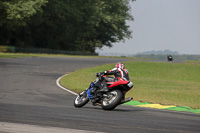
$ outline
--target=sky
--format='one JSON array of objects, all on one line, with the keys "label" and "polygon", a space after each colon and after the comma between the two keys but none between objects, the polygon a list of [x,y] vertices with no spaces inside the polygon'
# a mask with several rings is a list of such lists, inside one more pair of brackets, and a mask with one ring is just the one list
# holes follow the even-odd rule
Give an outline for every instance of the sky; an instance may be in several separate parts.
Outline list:
[{"label": "sky", "polygon": [[130,39],[126,39],[125,42],[114,43],[112,48],[104,47],[100,50],[95,51],[101,55],[107,53],[120,53],[121,55],[128,54],[136,54],[142,52],[155,50],[156,51],[169,49],[167,50],[176,51],[180,54],[196,54],[200,55],[200,0],[137,0],[130,3],[131,7],[131,13],[134,17],[134,21],[128,23],[132,32],[133,37]]}]

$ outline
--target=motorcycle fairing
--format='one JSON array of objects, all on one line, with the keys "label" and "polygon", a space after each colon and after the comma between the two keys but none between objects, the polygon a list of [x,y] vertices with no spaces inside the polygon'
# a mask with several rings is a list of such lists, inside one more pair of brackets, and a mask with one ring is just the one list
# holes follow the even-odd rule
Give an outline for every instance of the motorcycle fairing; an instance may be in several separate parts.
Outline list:
[{"label": "motorcycle fairing", "polygon": [[[108,88],[110,88],[120,85],[124,85],[129,83],[129,81],[121,80],[114,82],[108,82],[108,86],[109,84]],[[110,83],[111,85],[109,85]],[[113,84],[111,84],[111,83],[112,83]]]}]

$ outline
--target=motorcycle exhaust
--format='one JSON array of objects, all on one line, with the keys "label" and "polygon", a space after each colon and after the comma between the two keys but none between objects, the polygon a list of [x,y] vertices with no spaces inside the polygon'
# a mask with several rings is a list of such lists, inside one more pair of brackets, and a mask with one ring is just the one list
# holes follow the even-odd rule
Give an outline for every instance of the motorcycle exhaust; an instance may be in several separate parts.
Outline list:
[{"label": "motorcycle exhaust", "polygon": [[130,101],[134,98],[131,97],[128,97],[128,98],[122,100],[120,104],[122,104]]}]

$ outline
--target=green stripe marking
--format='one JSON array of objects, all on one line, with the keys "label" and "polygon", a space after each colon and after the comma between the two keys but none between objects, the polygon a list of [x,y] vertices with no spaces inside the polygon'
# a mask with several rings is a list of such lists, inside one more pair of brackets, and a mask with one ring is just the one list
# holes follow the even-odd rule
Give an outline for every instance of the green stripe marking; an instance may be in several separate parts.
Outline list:
[{"label": "green stripe marking", "polygon": [[138,105],[151,104],[149,103],[144,102],[144,103],[137,101],[131,101],[123,104],[128,105],[134,105],[132,106]]},{"label": "green stripe marking", "polygon": [[200,113],[200,109],[193,109],[189,107],[185,106],[180,106],[176,107],[178,106],[172,106],[174,105],[167,106],[159,104],[152,104],[145,102],[135,101],[131,101],[123,104],[128,105],[134,106],[145,107],[152,108],[163,109],[167,110],[180,111],[189,112],[196,113]]},{"label": "green stripe marking", "polygon": [[193,109],[189,107],[185,106],[181,106],[177,107],[165,108],[167,110],[182,111],[183,111],[195,113],[200,113],[200,109]]}]

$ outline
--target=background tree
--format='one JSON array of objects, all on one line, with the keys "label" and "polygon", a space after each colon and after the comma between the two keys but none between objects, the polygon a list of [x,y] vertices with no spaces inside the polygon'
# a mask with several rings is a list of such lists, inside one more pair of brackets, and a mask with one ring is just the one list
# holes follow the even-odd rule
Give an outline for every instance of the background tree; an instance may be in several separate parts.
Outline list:
[{"label": "background tree", "polygon": [[95,48],[100,47],[107,46],[111,47],[113,42],[118,42],[131,37],[131,32],[128,25],[125,23],[128,21],[132,21],[133,17],[131,16],[130,11],[129,0],[61,0],[21,0],[17,1],[11,0],[9,1],[1,1],[0,4],[1,17],[0,28],[1,28],[0,35],[0,43],[6,45],[33,47],[46,48],[67,50],[74,51],[95,52]]},{"label": "background tree", "polygon": [[37,13],[42,11],[42,6],[46,6],[44,5],[48,2],[45,0],[5,0],[1,0],[0,3],[0,30],[0,43],[6,45],[18,45],[17,42],[20,41],[20,43],[24,43],[19,40],[23,40],[23,38],[19,37],[18,34],[19,33],[21,32],[21,27],[23,26],[27,26],[27,21],[30,21],[30,17]]}]

